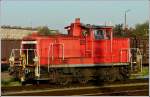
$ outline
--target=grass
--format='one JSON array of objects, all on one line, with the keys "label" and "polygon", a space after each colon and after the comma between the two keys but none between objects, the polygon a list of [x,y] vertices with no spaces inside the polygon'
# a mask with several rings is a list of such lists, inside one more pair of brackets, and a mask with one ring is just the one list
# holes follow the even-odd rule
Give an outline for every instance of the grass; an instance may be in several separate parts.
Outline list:
[{"label": "grass", "polygon": [[10,82],[11,81],[8,81],[2,80],[1,83],[2,86],[9,86]]},{"label": "grass", "polygon": [[149,76],[149,67],[147,66],[142,68],[142,72],[139,72],[134,75],[131,75],[130,79],[140,78],[138,77],[143,78],[146,76]]},{"label": "grass", "polygon": [[14,86],[21,85],[21,83],[20,82],[15,80],[15,78],[14,78],[11,76],[10,76],[8,72],[1,72],[1,86],[5,87],[8,86]]},{"label": "grass", "polygon": [[3,87],[10,86],[17,86],[22,84],[18,81],[17,81],[13,78],[12,78],[8,80],[1,80],[1,84]]},{"label": "grass", "polygon": [[150,75],[149,74],[149,67],[143,67],[142,73],[140,73],[144,76]]}]

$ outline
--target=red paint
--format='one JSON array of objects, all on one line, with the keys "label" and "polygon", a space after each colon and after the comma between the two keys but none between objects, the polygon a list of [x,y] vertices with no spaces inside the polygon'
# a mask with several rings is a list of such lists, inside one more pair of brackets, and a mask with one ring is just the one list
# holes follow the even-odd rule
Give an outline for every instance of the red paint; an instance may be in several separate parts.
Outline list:
[{"label": "red paint", "polygon": [[[112,35],[112,31],[113,27],[111,26],[98,26],[98,27],[90,25],[86,26],[81,23],[80,24],[80,19],[76,19],[75,22],[70,24],[72,25],[65,27],[68,31],[68,35],[61,35],[63,34],[57,35],[43,36],[35,35],[35,34],[24,38],[24,41],[33,40],[37,41],[38,42],[37,46],[36,46],[40,56],[40,64],[43,65],[47,65],[48,63],[48,58],[50,63],[51,64],[56,64],[54,65],[61,64],[70,64],[68,65],[75,64],[84,64],[82,65],[90,64],[117,63],[128,63],[128,50],[126,50],[130,48],[130,43],[129,38],[113,38]],[[104,35],[104,39],[101,39],[97,40],[95,34],[93,33],[100,33],[98,34],[99,36],[101,32],[95,32],[95,29],[99,30],[103,30]],[[87,35],[83,35],[82,32],[84,31],[87,30]],[[123,49],[121,54],[120,50]],[[98,35],[97,38],[100,38]],[[48,56],[49,53],[49,58]],[[64,56],[64,61],[63,59]],[[53,60],[52,58],[53,56]]]}]

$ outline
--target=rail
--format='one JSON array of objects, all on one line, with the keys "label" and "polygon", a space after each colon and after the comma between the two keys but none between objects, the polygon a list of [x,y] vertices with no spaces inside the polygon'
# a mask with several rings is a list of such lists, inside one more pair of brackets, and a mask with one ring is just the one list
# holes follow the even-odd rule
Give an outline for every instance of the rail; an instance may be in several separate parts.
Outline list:
[{"label": "rail", "polygon": [[[133,79],[135,80],[122,81],[110,83],[106,83],[99,85],[93,85],[89,84],[85,86],[78,84],[70,84],[73,85],[69,87],[67,86],[60,86],[60,85],[58,86],[53,84],[45,85],[34,86],[30,85],[26,86],[20,86],[6,87],[2,87],[2,95],[33,95],[31,94],[38,95],[52,95],[50,96],[55,95],[85,95],[92,94],[92,95],[97,92],[104,91],[104,90],[106,91],[102,93],[111,93],[115,91],[120,92],[118,91],[125,90],[137,90],[137,88],[141,90],[146,89],[148,90],[148,80],[140,79],[141,80]],[[91,94],[91,91],[95,91],[93,92]],[[114,91],[110,91],[110,89],[112,90]]]}]

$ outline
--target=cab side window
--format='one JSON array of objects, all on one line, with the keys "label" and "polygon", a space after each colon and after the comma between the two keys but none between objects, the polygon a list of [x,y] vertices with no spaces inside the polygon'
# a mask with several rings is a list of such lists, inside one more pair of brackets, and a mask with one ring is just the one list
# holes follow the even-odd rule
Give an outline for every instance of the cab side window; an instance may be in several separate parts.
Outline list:
[{"label": "cab side window", "polygon": [[95,30],[94,35],[95,33],[95,39],[97,40],[104,39],[104,31],[102,30]]}]

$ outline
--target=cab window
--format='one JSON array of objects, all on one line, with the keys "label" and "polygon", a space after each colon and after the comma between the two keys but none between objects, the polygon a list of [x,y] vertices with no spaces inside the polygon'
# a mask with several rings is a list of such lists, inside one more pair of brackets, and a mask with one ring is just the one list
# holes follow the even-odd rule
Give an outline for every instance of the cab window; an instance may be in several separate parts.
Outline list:
[{"label": "cab window", "polygon": [[94,33],[96,41],[97,40],[104,39],[104,31],[102,30],[95,30]]}]

